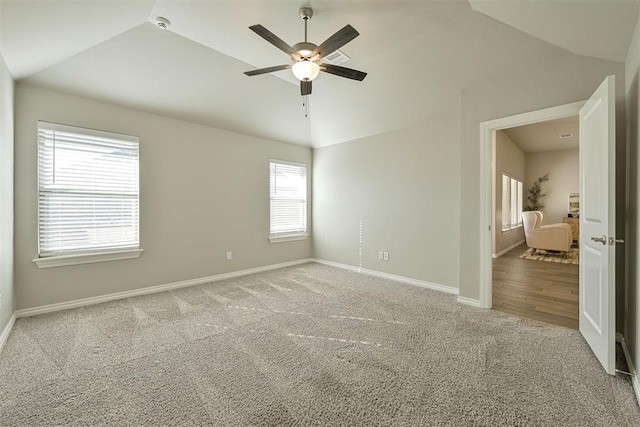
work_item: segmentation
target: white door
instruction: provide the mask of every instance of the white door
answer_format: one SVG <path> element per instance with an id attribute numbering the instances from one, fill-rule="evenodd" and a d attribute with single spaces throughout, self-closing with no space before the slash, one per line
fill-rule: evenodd
<path id="1" fill-rule="evenodd" d="M 580 227 L 579 320 L 579 330 L 608 374 L 615 375 L 615 180 L 615 76 L 608 76 L 580 111 L 580 162 L 581 180 Z"/>

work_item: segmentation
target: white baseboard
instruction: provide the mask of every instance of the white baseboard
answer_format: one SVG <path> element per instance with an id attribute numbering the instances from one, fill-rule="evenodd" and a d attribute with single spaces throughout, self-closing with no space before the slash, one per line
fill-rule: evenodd
<path id="1" fill-rule="evenodd" d="M 457 302 L 466 305 L 472 306 L 477 308 L 481 308 L 480 300 L 459 296 L 458 295 Z"/>
<path id="2" fill-rule="evenodd" d="M 197 285 L 263 272 L 313 262 L 313 259 L 302 259 L 299 260 L 265 266 L 216 275 L 207 277 L 193 279 L 121 292 L 99 296 L 75 300 L 61 303 L 51 304 L 32 308 L 17 310 L 14 317 L 25 317 L 90 305 L 142 295 L 161 292 L 174 289 Z"/>
<path id="3" fill-rule="evenodd" d="M 498 252 L 499 253 L 492 254 L 492 258 L 498 258 L 515 248 L 521 245 L 527 241 L 524 239 L 520 241 Z"/>
<path id="4" fill-rule="evenodd" d="M 620 333 L 616 333 L 616 341 L 620 343 L 622 347 L 623 351 L 629 371 L 632 375 L 632 383 L 634 392 L 639 405 L 640 405 L 640 382 L 637 375 L 634 367 L 633 362 L 629 353 L 625 337 Z"/>
<path id="5" fill-rule="evenodd" d="M 453 287 L 420 280 L 373 270 L 358 267 L 319 259 L 314 259 L 313 261 L 318 263 L 348 270 L 357 272 L 368 275 L 387 279 L 399 282 L 422 287 L 447 293 L 458 295 L 458 289 Z"/>
<path id="6" fill-rule="evenodd" d="M 0 336 L 0 351 L 1 353 L 2 349 L 8 338 L 12 329 L 16 319 L 17 318 L 15 311 L 14 313 L 5 327 Z"/>

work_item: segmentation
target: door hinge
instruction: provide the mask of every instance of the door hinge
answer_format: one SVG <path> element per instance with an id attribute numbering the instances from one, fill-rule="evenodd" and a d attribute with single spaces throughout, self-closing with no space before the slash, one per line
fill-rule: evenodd
<path id="1" fill-rule="evenodd" d="M 488 226 L 488 231 L 491 231 L 491 225 Z"/>

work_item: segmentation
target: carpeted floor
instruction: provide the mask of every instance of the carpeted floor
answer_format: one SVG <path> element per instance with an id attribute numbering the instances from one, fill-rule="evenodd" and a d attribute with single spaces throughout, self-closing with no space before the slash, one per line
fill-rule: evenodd
<path id="1" fill-rule="evenodd" d="M 540 261 L 561 263 L 570 264 L 579 264 L 579 249 L 571 247 L 566 256 L 562 252 L 548 251 L 540 249 L 529 248 L 519 256 L 519 258 Z"/>
<path id="2" fill-rule="evenodd" d="M 102 425 L 249 426 L 338 426 L 638 426 L 640 414 L 628 377 L 606 375 L 577 331 L 457 304 L 454 296 L 316 264 L 307 264 L 272 272 L 18 320 L 0 357 L 0 426 Z"/>

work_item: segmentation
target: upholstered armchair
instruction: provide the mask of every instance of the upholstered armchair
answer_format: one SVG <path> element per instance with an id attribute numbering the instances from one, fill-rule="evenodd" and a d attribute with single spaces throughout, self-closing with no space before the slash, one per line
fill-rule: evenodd
<path id="1" fill-rule="evenodd" d="M 543 213 L 539 211 L 531 211 L 529 212 L 523 212 L 523 222 L 527 246 L 531 248 L 559 251 L 568 252 L 572 243 L 572 230 L 569 224 L 562 223 L 547 225 L 543 225 Z"/>

